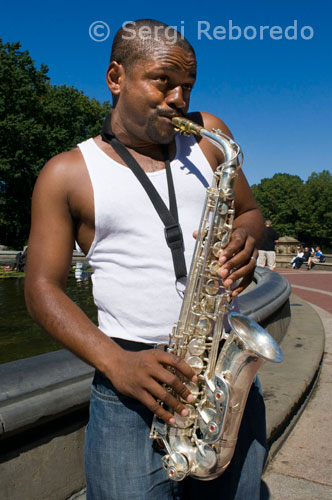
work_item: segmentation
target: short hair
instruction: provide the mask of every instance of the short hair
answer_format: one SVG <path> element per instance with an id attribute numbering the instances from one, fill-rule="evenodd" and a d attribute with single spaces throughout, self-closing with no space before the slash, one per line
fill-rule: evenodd
<path id="1" fill-rule="evenodd" d="M 126 71 L 130 72 L 137 61 L 147 59 L 152 55 L 156 48 L 162 45 L 170 46 L 173 45 L 179 47 L 188 52 L 191 52 L 195 56 L 195 52 L 192 46 L 175 27 L 166 24 L 162 22 L 151 19 L 142 19 L 124 24 L 116 33 L 113 42 L 110 61 L 115 61 L 123 65 Z"/>

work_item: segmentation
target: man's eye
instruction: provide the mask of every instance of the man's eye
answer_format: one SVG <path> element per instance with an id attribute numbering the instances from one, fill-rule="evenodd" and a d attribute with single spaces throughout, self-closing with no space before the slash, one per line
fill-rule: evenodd
<path id="1" fill-rule="evenodd" d="M 156 77 L 156 80 L 162 83 L 166 83 L 168 79 L 166 78 L 168 77 L 164 76 L 160 75 L 161 76 Z"/>
<path id="2" fill-rule="evenodd" d="M 183 90 L 190 91 L 192 90 L 193 86 L 190 84 L 186 84 L 182 86 Z"/>

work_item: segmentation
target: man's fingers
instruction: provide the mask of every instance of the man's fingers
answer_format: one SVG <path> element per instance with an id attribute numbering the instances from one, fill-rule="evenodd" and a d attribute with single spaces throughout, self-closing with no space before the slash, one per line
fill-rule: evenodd
<path id="1" fill-rule="evenodd" d="M 147 392 L 146 391 L 144 397 L 139 400 L 154 414 L 159 418 L 166 422 L 166 423 L 173 424 L 175 423 L 175 419 L 173 415 L 158 403 L 152 396 L 152 395 Z"/>
<path id="2" fill-rule="evenodd" d="M 155 384 L 151 384 L 149 392 L 158 400 L 163 402 L 166 408 L 173 412 L 184 417 L 188 416 L 189 412 L 185 405 L 185 403 L 176 398 L 169 389 L 160 385 L 156 382 L 153 383 Z M 186 395 L 189 391 L 185 390 Z M 190 399 L 193 399 L 192 395 Z"/>
<path id="3" fill-rule="evenodd" d="M 158 371 L 152 374 L 152 378 L 149 379 L 145 389 L 153 398 L 149 398 L 150 404 L 149 408 L 160 418 L 169 423 L 174 423 L 174 418 L 170 411 L 174 412 L 185 418 L 188 414 L 188 410 L 185 406 L 186 400 L 189 404 L 194 398 L 189 390 L 178 377 L 177 374 L 181 374 L 182 378 L 193 381 L 197 381 L 197 376 L 192 368 L 181 358 L 170 353 L 159 351 L 157 355 L 160 364 Z M 166 407 L 171 410 L 168 411 L 155 400 L 162 401 Z M 174 372 L 167 369 L 169 367 L 174 368 Z M 176 396 L 183 399 L 180 401 Z"/>
<path id="4" fill-rule="evenodd" d="M 254 239 L 242 230 L 238 229 L 233 232 L 230 243 L 221 251 L 219 259 L 220 263 L 222 264 L 228 261 L 233 257 L 240 252 L 245 250 L 251 255 L 253 251 L 255 244 Z"/>
<path id="5" fill-rule="evenodd" d="M 157 349 L 141 351 L 136 353 L 124 351 L 123 355 L 127 362 L 121 364 L 121 368 L 116 372 L 120 379 L 118 385 L 115 376 L 113 382 L 119 391 L 126 395 L 137 399 L 159 417 L 165 421 L 172 424 L 174 419 L 171 412 L 175 412 L 185 418 L 188 414 L 188 410 L 185 406 L 186 402 L 190 403 L 194 398 L 190 391 L 183 382 L 188 380 L 193 382 L 197 382 L 197 376 L 194 371 L 182 358 L 170 353 Z M 127 368 L 121 377 L 119 373 L 125 364 Z M 165 407 L 161 406 L 158 402 L 158 400 L 162 401 Z"/>
<path id="6" fill-rule="evenodd" d="M 170 389 L 159 384 L 158 381 L 151 379 L 145 388 L 136 392 L 136 398 L 138 399 L 152 412 L 167 423 L 175 423 L 173 412 L 183 417 L 188 416 L 189 412 L 184 403 L 176 398 L 172 393 Z M 178 395 L 185 398 L 189 396 L 192 401 L 193 397 L 187 389 L 179 380 L 178 382 L 179 386 L 183 386 L 177 390 Z M 161 402 L 165 405 L 161 406 L 160 402 Z M 175 382 L 173 384 L 175 387 Z"/>
<path id="7" fill-rule="evenodd" d="M 174 368 L 183 375 L 189 380 L 196 381 L 197 377 L 192 367 L 187 364 L 183 359 L 173 354 L 165 352 L 160 352 L 160 362 L 166 366 L 170 366 Z"/>
<path id="8" fill-rule="evenodd" d="M 159 377 L 159 381 L 166 385 L 168 387 L 173 389 L 176 394 L 184 400 L 190 402 L 193 400 L 193 396 L 191 394 L 189 390 L 180 380 L 175 373 L 170 372 L 170 371 L 165 369 L 163 373 L 161 373 Z"/>
<path id="9" fill-rule="evenodd" d="M 253 274 L 256 266 L 258 253 L 256 249 L 253 255 L 251 255 L 249 259 L 247 257 L 247 263 L 243 266 L 243 260 L 236 256 L 229 261 L 226 265 L 222 267 L 219 271 L 220 276 L 223 278 L 223 282 L 224 286 L 230 286 L 236 281 L 243 278 L 240 286 L 244 286 L 241 291 L 249 285 L 252 280 Z M 237 293 L 236 295 L 240 293 L 239 288 L 241 287 L 237 287 Z"/>
<path id="10" fill-rule="evenodd" d="M 252 281 L 253 277 L 253 273 L 246 276 L 241 280 L 239 284 L 232 292 L 232 296 L 235 297 L 241 293 L 242 293 L 244 289 L 248 287 Z"/>

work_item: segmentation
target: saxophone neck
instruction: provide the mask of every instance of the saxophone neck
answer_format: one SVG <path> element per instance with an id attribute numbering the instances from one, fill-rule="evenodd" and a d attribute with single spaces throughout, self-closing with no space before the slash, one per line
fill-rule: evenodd
<path id="1" fill-rule="evenodd" d="M 243 157 L 240 146 L 232 139 L 220 130 L 218 129 L 213 129 L 210 131 L 199 125 L 183 117 L 173 117 L 172 121 L 175 128 L 180 134 L 189 136 L 190 134 L 199 135 L 205 138 L 220 150 L 221 150 L 225 158 L 225 162 L 221 166 L 223 169 L 229 166 L 236 170 L 240 168 L 243 161 Z M 240 157 L 240 162 L 238 161 Z"/>

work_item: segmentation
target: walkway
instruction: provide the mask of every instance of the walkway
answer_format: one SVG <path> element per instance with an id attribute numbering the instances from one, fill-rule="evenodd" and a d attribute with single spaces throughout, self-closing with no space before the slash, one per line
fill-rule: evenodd
<path id="1" fill-rule="evenodd" d="M 278 270 L 290 281 L 294 293 L 311 303 L 323 322 L 326 334 L 326 340 L 323 366 L 317 386 L 311 399 L 289 437 L 263 476 L 265 487 L 270 491 L 270 497 L 266 490 L 261 499 L 278 500 L 332 500 L 332 475 L 331 471 L 332 457 L 331 447 L 332 425 L 332 300 L 332 273 L 325 273 L 321 271 L 291 270 Z"/>
<path id="2" fill-rule="evenodd" d="M 296 270 L 279 269 L 278 272 L 286 277 L 291 284 L 293 293 L 294 293 L 310 303 L 320 307 L 332 315 L 332 272 L 317 271 L 313 270 L 309 271 L 302 269 Z"/>

